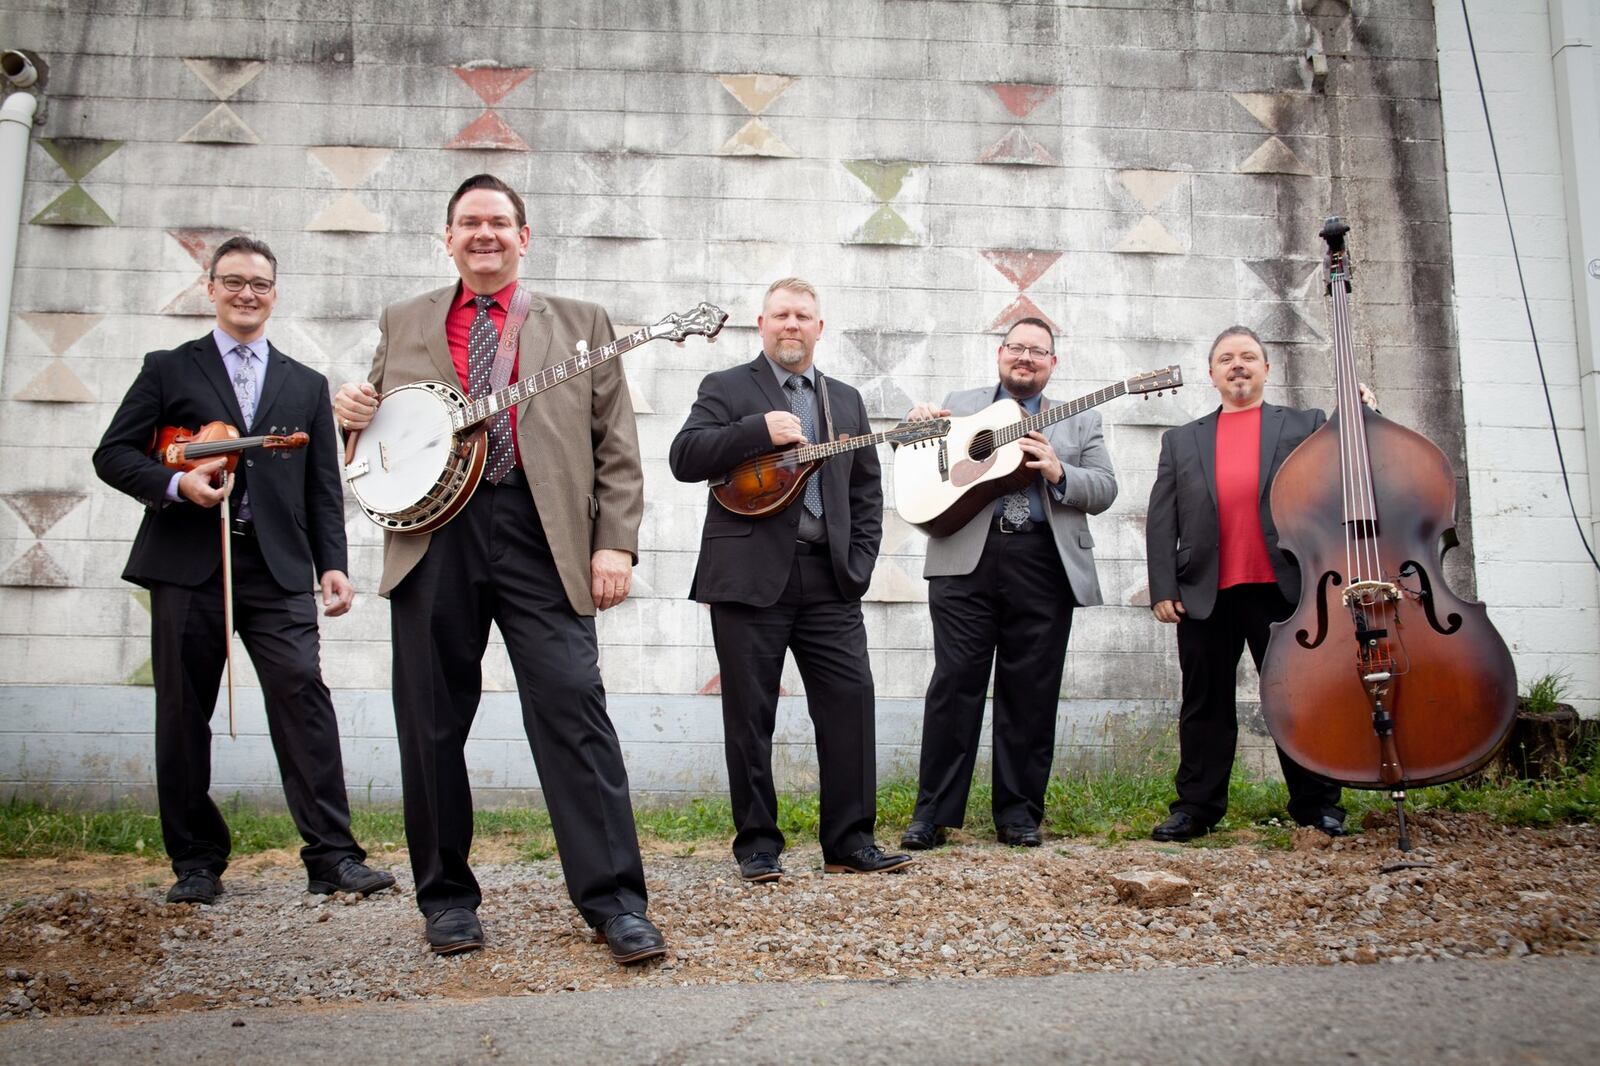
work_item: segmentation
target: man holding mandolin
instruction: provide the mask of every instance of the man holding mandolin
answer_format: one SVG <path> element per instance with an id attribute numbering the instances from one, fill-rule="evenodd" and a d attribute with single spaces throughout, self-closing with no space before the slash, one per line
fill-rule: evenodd
<path id="1" fill-rule="evenodd" d="M 778 881 L 785 839 L 779 828 L 771 753 L 780 678 L 786 650 L 792 651 L 806 688 L 808 708 L 816 733 L 821 799 L 819 835 L 825 872 L 872 873 L 902 869 L 911 857 L 886 853 L 875 843 L 875 695 L 860 599 L 869 585 L 881 538 L 880 464 L 873 448 L 849 450 L 815 466 L 780 510 L 733 511 L 718 502 L 715 492 L 741 464 L 778 449 L 869 433 L 865 404 L 855 389 L 821 375 L 812 360 L 824 327 L 814 286 L 798 278 L 783 278 L 768 287 L 757 324 L 764 350 L 747 363 L 707 375 L 686 421 L 670 446 L 670 468 L 679 481 L 712 483 L 691 598 L 710 605 L 713 639 L 721 672 L 722 707 L 730 796 L 736 831 L 732 848 L 743 878 L 754 883 Z"/>
<path id="2" fill-rule="evenodd" d="M 464 749 L 481 694 L 481 664 L 492 620 L 504 637 L 517 683 L 525 725 L 571 899 L 620 964 L 640 962 L 666 953 L 664 937 L 646 917 L 646 886 L 620 745 L 605 706 L 594 615 L 627 598 L 643 506 L 643 481 L 633 410 L 621 364 L 613 360 L 487 420 L 479 483 L 450 522 L 426 533 L 387 533 L 380 593 L 390 598 L 395 706 L 408 845 L 428 943 L 441 955 L 481 948 L 480 891 L 468 862 L 472 833 L 472 798 Z M 444 379 L 474 401 L 491 396 L 495 387 L 606 346 L 615 338 L 607 313 L 596 304 L 534 293 L 517 280 L 531 237 L 522 198 L 499 178 L 482 173 L 464 181 L 448 202 L 443 240 L 459 274 L 458 282 L 388 307 L 380 318 L 381 337 L 368 382 L 343 384 L 333 404 L 343 430 L 354 435 L 371 424 L 382 394 L 409 384 Z"/>
<path id="3" fill-rule="evenodd" d="M 934 639 L 934 668 L 925 701 L 917 803 L 900 845 L 916 850 L 942 844 L 946 828 L 963 825 L 991 671 L 994 677 L 992 746 L 993 814 L 999 842 L 1014 846 L 1039 847 L 1045 795 L 1053 755 L 1057 707 L 1074 607 L 1102 603 L 1086 515 L 1104 512 L 1115 500 L 1117 484 L 1096 411 L 1086 410 L 1017 438 L 1019 471 L 1009 491 L 991 504 L 984 500 L 964 523 L 929 540 L 925 566 Z M 970 416 L 1004 405 L 1013 424 L 1052 405 L 1043 393 L 1058 360 L 1053 332 L 1045 321 L 1030 316 L 1014 323 L 996 349 L 999 383 L 951 393 L 939 407 L 924 402 L 911 409 L 910 420 Z M 897 500 L 904 487 L 897 477 Z"/>
<path id="4" fill-rule="evenodd" d="M 312 893 L 371 893 L 394 885 L 392 875 L 364 866 L 365 853 L 352 837 L 334 707 L 320 671 L 320 643 L 312 585 L 319 582 L 326 615 L 347 613 L 355 595 L 347 575 L 343 499 L 326 379 L 269 344 L 265 329 L 276 302 L 275 257 L 264 242 L 240 236 L 224 241 L 211 262 L 207 292 L 217 311 L 213 331 L 175 350 L 150 352 L 93 456 L 101 479 L 147 505 L 123 577 L 150 590 L 157 791 L 164 843 L 178 879 L 166 896 L 169 902 L 214 903 L 231 846 L 227 825 L 209 796 L 211 719 L 231 637 L 225 625 L 228 559 L 231 563 L 234 624 L 256 667 L 289 809 L 307 845 L 301 851 Z M 152 440 L 201 436 L 222 438 L 203 446 L 209 457 L 177 471 L 150 455 Z M 263 451 L 275 438 L 232 439 L 251 429 L 310 437 L 304 450 Z M 219 503 L 231 502 L 231 528 L 221 529 Z"/>

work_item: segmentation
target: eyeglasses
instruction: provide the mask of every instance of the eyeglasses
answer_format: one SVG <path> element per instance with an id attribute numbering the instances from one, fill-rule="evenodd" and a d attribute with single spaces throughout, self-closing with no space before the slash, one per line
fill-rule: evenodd
<path id="1" fill-rule="evenodd" d="M 1014 358 L 1020 358 L 1025 354 L 1040 360 L 1052 356 L 1053 352 L 1039 347 L 1012 343 L 1003 344 L 1004 349 Z"/>
<path id="2" fill-rule="evenodd" d="M 264 296 L 272 292 L 275 286 L 274 280 L 263 278 L 247 278 L 237 275 L 224 275 L 216 279 L 227 291 L 237 293 L 242 291 L 248 286 L 253 293 Z"/>

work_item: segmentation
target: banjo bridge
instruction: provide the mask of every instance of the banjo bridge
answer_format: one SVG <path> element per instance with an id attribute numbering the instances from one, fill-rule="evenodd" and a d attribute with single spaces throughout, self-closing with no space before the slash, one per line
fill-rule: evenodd
<path id="1" fill-rule="evenodd" d="M 385 472 L 390 471 L 391 466 L 388 443 L 387 441 L 379 441 L 379 461 L 382 468 Z"/>

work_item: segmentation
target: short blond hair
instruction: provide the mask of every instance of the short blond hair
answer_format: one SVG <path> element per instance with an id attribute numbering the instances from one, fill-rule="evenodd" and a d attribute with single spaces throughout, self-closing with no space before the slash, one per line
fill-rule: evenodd
<path id="1" fill-rule="evenodd" d="M 810 283 L 798 277 L 784 277 L 773 282 L 767 290 L 763 298 L 763 309 L 768 299 L 775 291 L 784 290 L 808 295 L 812 298 L 820 314 L 820 297 L 815 287 Z"/>

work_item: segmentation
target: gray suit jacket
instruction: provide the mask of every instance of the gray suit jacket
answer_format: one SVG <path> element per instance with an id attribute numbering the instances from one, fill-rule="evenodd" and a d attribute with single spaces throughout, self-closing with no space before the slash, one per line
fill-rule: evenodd
<path id="1" fill-rule="evenodd" d="M 643 509 L 643 478 L 633 408 L 620 360 L 612 360 L 534 397 L 519 407 L 516 431 L 525 471 L 569 604 L 578 615 L 594 615 L 590 562 L 594 550 L 606 548 L 628 551 L 636 557 Z M 446 319 L 456 283 L 387 307 L 380 318 L 381 337 L 368 380 L 381 392 L 419 380 L 441 380 L 460 387 L 445 335 Z M 577 340 L 585 339 L 593 351 L 614 340 L 614 333 L 606 311 L 593 303 L 535 294 L 519 338 L 518 379 L 570 358 Z M 384 569 L 379 591 L 386 597 L 426 553 L 432 536 L 386 533 Z"/>
<path id="2" fill-rule="evenodd" d="M 1094 542 L 1088 527 L 1087 515 L 1105 512 L 1117 495 L 1117 480 L 1103 438 L 1100 414 L 1092 409 L 1050 426 L 1044 432 L 1064 466 L 1064 502 L 1058 502 L 1041 478 L 1040 487 L 1050 528 L 1078 606 L 1093 606 L 1103 602 L 1092 550 Z M 985 507 L 955 534 L 929 540 L 923 577 L 968 575 L 978 566 L 992 519 L 992 508 Z M 975 414 L 994 403 L 994 385 L 950 393 L 941 404 L 956 417 Z M 1048 406 L 1058 402 L 1046 397 Z"/>

